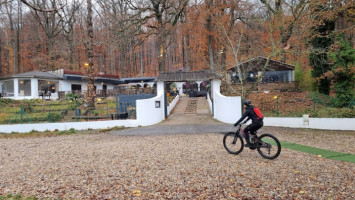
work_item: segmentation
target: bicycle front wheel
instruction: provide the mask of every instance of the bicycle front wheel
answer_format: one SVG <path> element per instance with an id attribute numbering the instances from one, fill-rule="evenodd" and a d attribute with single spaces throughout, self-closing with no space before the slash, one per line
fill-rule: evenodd
<path id="1" fill-rule="evenodd" d="M 223 139 L 223 144 L 225 149 L 231 154 L 238 154 L 243 151 L 244 146 L 244 142 L 241 137 L 238 133 L 230 132 L 226 134 L 225 135 Z"/>
<path id="2" fill-rule="evenodd" d="M 259 140 L 257 143 L 257 149 L 260 155 L 265 158 L 268 159 L 274 159 L 278 157 L 280 155 L 281 151 L 281 145 L 278 139 L 274 136 L 270 134 L 263 134 L 258 138 Z"/>

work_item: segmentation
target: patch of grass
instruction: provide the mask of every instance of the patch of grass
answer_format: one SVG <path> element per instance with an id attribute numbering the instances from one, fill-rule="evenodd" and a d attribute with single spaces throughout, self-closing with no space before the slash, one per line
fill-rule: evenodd
<path id="1" fill-rule="evenodd" d="M 24 197 L 20 194 L 12 195 L 14 194 L 9 194 L 6 196 L 0 196 L 0 200 L 37 200 L 38 198 L 30 196 L 28 197 Z"/>
<path id="2" fill-rule="evenodd" d="M 53 131 L 47 130 L 43 132 L 38 132 L 40 131 L 33 130 L 27 133 L 20 133 L 16 132 L 8 133 L 1 133 L 0 131 L 0 139 L 22 138 L 35 137 L 49 137 L 65 135 L 80 135 L 97 134 L 111 132 L 109 131 L 122 130 L 126 128 L 124 127 L 119 127 L 118 126 L 114 127 L 105 129 L 94 129 L 82 130 L 78 131 L 73 128 L 64 131 L 60 131 L 57 129 Z"/>
<path id="3" fill-rule="evenodd" d="M 49 137 L 65 135 L 75 135 L 82 134 L 80 135 L 91 134 L 95 134 L 103 132 L 107 132 L 108 131 L 96 130 L 88 130 L 78 131 L 73 128 L 70 129 L 65 131 L 57 131 L 59 130 L 51 131 L 47 130 L 43 132 L 33 131 L 26 133 L 19 133 L 15 132 L 9 133 L 0 133 L 0 139 L 23 138 L 34 137 Z"/>
<path id="4" fill-rule="evenodd" d="M 100 132 L 105 132 L 103 133 L 112 131 L 117 130 L 122 130 L 126 128 L 124 127 L 116 127 L 118 126 L 110 128 L 105 129 L 101 129 Z"/>

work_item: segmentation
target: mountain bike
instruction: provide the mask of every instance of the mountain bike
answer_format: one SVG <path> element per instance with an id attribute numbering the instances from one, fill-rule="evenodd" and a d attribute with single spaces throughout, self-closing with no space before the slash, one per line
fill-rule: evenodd
<path id="1" fill-rule="evenodd" d="M 257 149 L 258 153 L 264 158 L 269 159 L 274 159 L 278 157 L 280 155 L 281 151 L 281 145 L 279 141 L 276 137 L 271 134 L 267 133 L 262 134 L 258 137 L 257 132 L 253 133 L 255 134 L 249 134 L 250 136 L 250 143 L 254 146 L 252 147 L 248 147 L 252 150 L 253 150 Z M 243 138 L 245 138 L 244 130 L 241 125 L 246 123 L 245 122 L 240 124 L 237 127 L 237 131 L 235 132 L 230 132 L 226 133 L 223 139 L 223 143 L 224 147 L 230 154 L 234 154 L 236 155 L 242 152 L 244 148 L 244 142 Z"/>

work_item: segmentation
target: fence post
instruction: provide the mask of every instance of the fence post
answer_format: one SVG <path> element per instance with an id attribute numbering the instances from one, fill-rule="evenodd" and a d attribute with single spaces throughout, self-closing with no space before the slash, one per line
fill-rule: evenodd
<path id="1" fill-rule="evenodd" d="M 48 122 L 51 122 L 50 109 L 50 103 L 48 106 Z"/>
<path id="2" fill-rule="evenodd" d="M 313 117 L 317 116 L 316 113 L 316 105 L 315 98 L 315 94 L 313 94 Z"/>
<path id="3" fill-rule="evenodd" d="M 106 107 L 107 119 L 109 119 L 108 105 L 108 102 L 106 102 Z"/>
<path id="4" fill-rule="evenodd" d="M 23 123 L 23 116 L 24 110 L 23 109 L 23 105 L 21 105 L 20 116 L 20 121 L 22 125 Z"/>

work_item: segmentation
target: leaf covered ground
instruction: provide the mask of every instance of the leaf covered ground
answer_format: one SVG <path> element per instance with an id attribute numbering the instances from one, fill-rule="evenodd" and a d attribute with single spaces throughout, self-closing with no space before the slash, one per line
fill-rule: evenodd
<path id="1" fill-rule="evenodd" d="M 272 161 L 264 159 L 255 151 L 246 149 L 240 154 L 235 156 L 227 153 L 222 144 L 223 134 L 187 134 L 143 136 L 116 136 L 105 133 L 90 135 L 70 135 L 54 137 L 45 137 L 0 139 L 0 196 L 5 196 L 11 193 L 49 199 L 354 199 L 355 164 L 327 159 L 291 150 L 283 149 L 278 159 Z M 314 146 L 342 146 L 330 148 L 352 152 L 351 148 L 355 137 L 354 132 L 345 133 L 339 137 L 331 132 L 318 131 L 318 135 L 325 138 L 314 140 Z M 302 130 L 295 132 L 291 129 L 269 128 L 276 135 L 283 140 L 303 142 L 311 141 L 311 133 L 301 136 Z M 335 138 L 342 139 L 344 143 L 333 143 Z"/>

